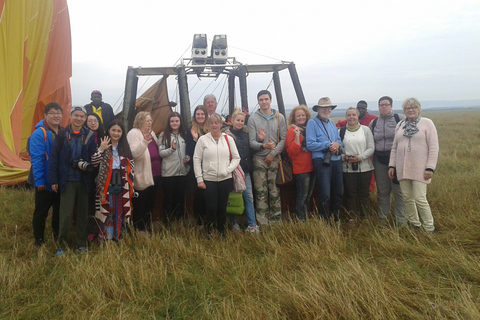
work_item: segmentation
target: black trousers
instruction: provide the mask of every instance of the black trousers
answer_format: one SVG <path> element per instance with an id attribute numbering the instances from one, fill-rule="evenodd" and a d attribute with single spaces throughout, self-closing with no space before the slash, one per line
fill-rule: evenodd
<path id="1" fill-rule="evenodd" d="M 60 197 L 59 193 L 50 192 L 46 190 L 41 191 L 35 190 L 35 208 L 32 222 L 35 240 L 40 241 L 44 241 L 44 232 L 47 218 L 50 207 L 52 207 L 53 212 L 52 215 L 52 226 L 53 234 L 55 241 L 58 237 L 59 229 L 59 217 Z"/>
<path id="2" fill-rule="evenodd" d="M 206 209 L 207 225 L 209 232 L 215 227 L 222 235 L 225 233 L 226 215 L 226 209 L 229 195 L 232 190 L 233 182 L 232 178 L 220 182 L 204 181 L 206 186 L 205 193 Z"/>
<path id="3" fill-rule="evenodd" d="M 184 217 L 185 207 L 185 193 L 187 180 L 187 176 L 176 176 L 172 177 L 162 177 L 162 181 L 164 198 L 164 210 L 166 221 L 178 220 Z"/>
<path id="4" fill-rule="evenodd" d="M 353 212 L 363 218 L 370 209 L 369 189 L 370 185 L 371 175 L 371 170 L 366 172 L 352 173 L 344 173 L 343 176 L 345 191 L 344 197 L 345 205 L 348 212 Z"/>

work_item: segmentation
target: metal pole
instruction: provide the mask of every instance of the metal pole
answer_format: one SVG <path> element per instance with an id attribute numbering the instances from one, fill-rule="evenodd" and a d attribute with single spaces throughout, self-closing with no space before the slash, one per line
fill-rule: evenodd
<path id="1" fill-rule="evenodd" d="M 137 69 L 129 65 L 127 72 L 125 88 L 123 107 L 123 113 L 122 118 L 123 124 L 128 131 L 133 127 L 133 123 L 136 115 L 135 111 L 136 95 L 138 83 Z"/>
<path id="2" fill-rule="evenodd" d="M 283 99 L 282 91 L 280 81 L 278 69 L 273 72 L 273 79 L 276 96 L 277 101 L 278 109 L 279 112 L 286 117 L 285 112 L 285 107 Z"/>
<path id="3" fill-rule="evenodd" d="M 245 66 L 241 65 L 238 69 L 238 73 L 240 89 L 241 97 L 241 104 L 242 112 L 247 113 L 249 112 L 248 108 L 248 104 L 247 85 L 246 78 L 247 74 Z"/>
<path id="4" fill-rule="evenodd" d="M 188 85 L 186 72 L 185 67 L 181 67 L 177 69 L 179 89 L 180 105 L 181 114 L 183 119 L 183 123 L 185 123 L 187 127 L 191 127 L 191 116 L 190 103 L 188 91 Z"/>
<path id="5" fill-rule="evenodd" d="M 236 76 L 234 72 L 230 72 L 228 77 L 229 85 L 229 115 L 232 115 L 234 111 L 235 105 L 235 78 Z"/>
<path id="6" fill-rule="evenodd" d="M 295 65 L 293 62 L 289 64 L 288 68 L 297 97 L 298 101 L 300 105 L 306 105 L 306 102 L 305 98 L 296 69 Z"/>

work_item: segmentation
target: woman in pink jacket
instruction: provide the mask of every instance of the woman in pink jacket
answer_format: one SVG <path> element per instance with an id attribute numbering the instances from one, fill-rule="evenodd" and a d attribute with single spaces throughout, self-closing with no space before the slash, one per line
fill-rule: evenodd
<path id="1" fill-rule="evenodd" d="M 434 232 L 434 222 L 430 207 L 426 197 L 427 190 L 427 186 L 430 182 L 437 164 L 439 149 L 438 137 L 436 128 L 432 121 L 428 118 L 420 117 L 421 105 L 419 101 L 415 98 L 409 98 L 403 102 L 402 107 L 407 118 L 399 122 L 396 128 L 395 135 L 391 152 L 389 166 L 389 176 L 392 180 L 396 177 L 399 181 L 401 190 L 404 200 L 407 217 L 409 222 L 413 227 L 418 228 L 422 226 L 419 216 L 423 222 L 423 228 L 428 232 Z"/>

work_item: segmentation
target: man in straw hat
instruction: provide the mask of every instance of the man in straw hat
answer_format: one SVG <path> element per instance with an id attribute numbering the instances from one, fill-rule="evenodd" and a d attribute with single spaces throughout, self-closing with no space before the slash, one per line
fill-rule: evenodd
<path id="1" fill-rule="evenodd" d="M 333 121 L 329 119 L 332 111 L 337 106 L 332 104 L 330 98 L 324 97 L 319 100 L 317 105 L 313 106 L 313 110 L 318 113 L 317 117 L 310 119 L 307 124 L 306 133 L 306 145 L 308 150 L 312 152 L 312 157 L 318 186 L 320 191 L 319 206 L 320 215 L 322 219 L 327 221 L 333 216 L 336 224 L 338 221 L 338 217 L 344 191 L 343 182 L 343 175 L 340 155 L 342 146 L 338 131 Z M 330 197 L 333 193 L 333 198 Z"/>

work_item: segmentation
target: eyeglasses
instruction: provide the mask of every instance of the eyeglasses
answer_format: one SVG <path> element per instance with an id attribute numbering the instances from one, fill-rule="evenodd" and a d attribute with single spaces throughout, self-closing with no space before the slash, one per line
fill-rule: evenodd
<path id="1" fill-rule="evenodd" d="M 60 112 L 48 112 L 47 115 L 52 116 L 60 116 L 64 113 Z"/>
<path id="2" fill-rule="evenodd" d="M 389 106 L 391 106 L 391 104 L 379 104 L 379 107 L 385 108 Z"/>
<path id="3" fill-rule="evenodd" d="M 410 111 L 417 109 L 417 107 L 409 107 L 405 108 L 405 110 Z"/>

